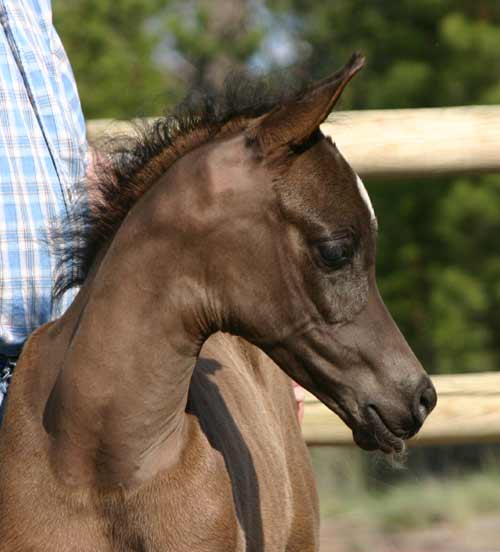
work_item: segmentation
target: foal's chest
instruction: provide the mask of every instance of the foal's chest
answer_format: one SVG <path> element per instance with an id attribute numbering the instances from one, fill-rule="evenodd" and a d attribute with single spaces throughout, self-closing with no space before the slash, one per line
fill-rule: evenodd
<path id="1" fill-rule="evenodd" d="M 157 535 L 158 546 L 149 538 L 144 550 L 158 551 L 249 552 L 311 552 L 318 549 L 318 506 L 313 476 L 307 450 L 300 436 L 300 429 L 296 421 L 296 407 L 289 388 L 290 381 L 272 365 L 258 387 L 248 379 L 253 376 L 245 367 L 239 375 L 238 368 L 213 359 L 201 363 L 194 374 L 187 408 L 190 437 L 180 468 L 163 477 L 137 495 L 123 526 L 128 542 L 133 542 L 137 535 Z M 135 515 L 148 509 L 148 516 Z M 151 504 L 157 505 L 153 513 Z"/>

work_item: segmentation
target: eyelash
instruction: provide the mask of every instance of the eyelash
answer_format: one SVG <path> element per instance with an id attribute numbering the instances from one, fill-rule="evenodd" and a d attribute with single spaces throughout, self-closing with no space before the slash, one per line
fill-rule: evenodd
<path id="1" fill-rule="evenodd" d="M 332 270 L 339 270 L 351 262 L 353 255 L 353 250 L 351 244 L 335 242 L 321 242 L 315 245 L 316 247 L 321 264 L 326 267 Z"/>

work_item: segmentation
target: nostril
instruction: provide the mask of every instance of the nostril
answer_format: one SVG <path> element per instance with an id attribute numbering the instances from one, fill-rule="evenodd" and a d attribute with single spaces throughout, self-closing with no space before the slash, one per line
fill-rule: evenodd
<path id="1" fill-rule="evenodd" d="M 418 413 L 417 417 L 421 424 L 434 408 L 437 402 L 437 396 L 434 387 L 430 381 L 429 381 L 421 393 L 420 396 L 417 409 L 418 409 Z"/>
<path id="2" fill-rule="evenodd" d="M 423 391 L 421 398 L 421 403 L 426 409 L 428 414 L 435 408 L 437 401 L 437 395 L 434 387 L 431 382 L 428 387 Z"/>

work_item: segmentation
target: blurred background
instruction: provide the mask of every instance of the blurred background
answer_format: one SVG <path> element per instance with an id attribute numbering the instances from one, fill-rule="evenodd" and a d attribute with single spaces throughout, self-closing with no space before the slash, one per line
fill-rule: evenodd
<path id="1" fill-rule="evenodd" d="M 74 68 L 86 119 L 160 115 L 192 86 L 219 86 L 229 70 L 243 67 L 258 74 L 289 66 L 302 74 L 322 78 L 340 66 L 354 50 L 362 50 L 369 63 L 342 97 L 341 109 L 380 109 L 487 104 L 500 104 L 500 2 L 494 0 L 218 0 L 53 0 L 54 20 Z M 379 286 L 389 309 L 419 358 L 430 373 L 492 371 L 500 369 L 500 175 L 367 183 L 380 223 L 378 266 Z M 500 551 L 500 448 L 493 446 L 412 448 L 406 468 L 395 470 L 372 454 L 353 449 L 311 449 L 319 483 L 324 521 L 322 551 L 345 551 Z"/>

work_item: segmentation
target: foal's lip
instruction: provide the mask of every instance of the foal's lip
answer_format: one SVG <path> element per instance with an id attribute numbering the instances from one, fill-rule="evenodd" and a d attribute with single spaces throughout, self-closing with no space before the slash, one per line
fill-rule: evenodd
<path id="1" fill-rule="evenodd" d="M 374 406 L 367 406 L 366 411 L 368 420 L 373 431 L 373 436 L 379 448 L 384 452 L 389 453 L 394 452 L 398 453 L 403 451 L 405 447 L 405 444 L 403 439 L 395 434 L 387 425 Z"/>
<path id="2" fill-rule="evenodd" d="M 379 449 L 386 453 L 398 453 L 405 450 L 405 443 L 403 439 L 406 435 L 398 436 L 388 427 L 374 407 L 370 405 L 365 409 L 367 422 L 361 426 L 354 422 L 342 407 L 335 401 L 326 395 L 321 398 L 325 405 L 341 417 L 344 422 L 353 429 L 353 436 L 356 443 L 362 448 L 366 450 L 372 450 Z"/>

